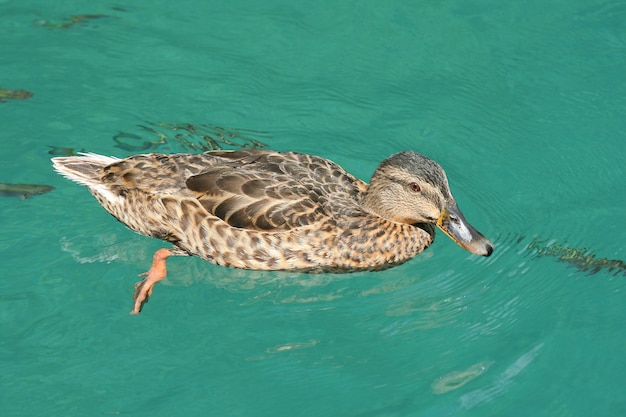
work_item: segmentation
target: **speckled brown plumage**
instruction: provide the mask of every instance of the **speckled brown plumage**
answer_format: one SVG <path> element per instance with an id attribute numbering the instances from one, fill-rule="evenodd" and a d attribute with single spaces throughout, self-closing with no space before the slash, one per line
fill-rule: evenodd
<path id="1" fill-rule="evenodd" d="M 434 224 L 446 229 L 448 208 L 458 210 L 449 190 L 445 174 L 436 162 L 414 152 L 405 152 L 394 155 L 381 163 L 369 185 L 348 173 L 335 163 L 320 157 L 296 153 L 259 150 L 214 151 L 196 155 L 182 154 L 146 154 L 119 159 L 90 154 L 53 159 L 56 170 L 67 177 L 86 186 L 106 210 L 134 231 L 171 242 L 177 249 L 168 253 L 194 255 L 220 265 L 240 268 L 274 270 L 299 270 L 308 272 L 379 270 L 407 261 L 430 245 L 434 237 Z M 450 230 L 444 230 L 469 251 L 484 255 L 491 254 L 492 245 L 478 233 L 471 242 L 460 242 Z"/>

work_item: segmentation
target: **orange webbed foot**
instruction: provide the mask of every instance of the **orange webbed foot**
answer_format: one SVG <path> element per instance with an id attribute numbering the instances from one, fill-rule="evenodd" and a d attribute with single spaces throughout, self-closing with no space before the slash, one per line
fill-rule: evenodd
<path id="1" fill-rule="evenodd" d="M 137 315 L 141 312 L 143 306 L 148 300 L 152 293 L 154 285 L 165 278 L 167 274 L 166 264 L 166 260 L 171 254 L 168 249 L 162 248 L 155 252 L 150 270 L 144 273 L 139 275 L 147 277 L 135 284 L 135 291 L 133 297 L 134 303 L 134 307 L 130 314 Z"/>

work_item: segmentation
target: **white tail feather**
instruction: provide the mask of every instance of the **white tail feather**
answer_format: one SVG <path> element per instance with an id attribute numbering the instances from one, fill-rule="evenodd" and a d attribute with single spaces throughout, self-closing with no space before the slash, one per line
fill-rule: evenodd
<path id="1" fill-rule="evenodd" d="M 79 156 L 58 157 L 52 158 L 54 168 L 58 173 L 75 182 L 88 187 L 97 187 L 102 184 L 99 176 L 102 168 L 118 161 L 118 158 L 105 156 L 93 153 L 80 153 Z"/>

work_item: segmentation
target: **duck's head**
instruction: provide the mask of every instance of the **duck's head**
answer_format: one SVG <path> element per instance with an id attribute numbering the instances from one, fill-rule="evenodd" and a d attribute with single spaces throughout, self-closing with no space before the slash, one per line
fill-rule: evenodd
<path id="1" fill-rule="evenodd" d="M 494 245 L 472 226 L 467 221 L 459 209 L 455 200 L 450 191 L 446 174 L 439 164 L 420 154 L 410 151 L 405 151 L 393 155 L 382 162 L 376 170 L 364 195 L 363 204 L 369 210 L 388 220 L 410 224 L 435 224 L 447 235 L 459 245 L 470 252 L 478 255 L 489 256 L 493 251 Z"/>

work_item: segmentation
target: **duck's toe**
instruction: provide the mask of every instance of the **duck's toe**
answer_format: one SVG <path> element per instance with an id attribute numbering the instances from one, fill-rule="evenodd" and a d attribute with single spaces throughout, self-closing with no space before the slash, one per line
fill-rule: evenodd
<path id="1" fill-rule="evenodd" d="M 137 315 L 141 312 L 144 304 L 147 303 L 152 293 L 154 285 L 165 278 L 167 274 L 166 263 L 166 259 L 171 255 L 168 249 L 163 248 L 158 250 L 154 255 L 152 265 L 149 271 L 139 275 L 147 277 L 135 284 L 135 291 L 133 295 L 134 306 L 130 314 Z"/>

